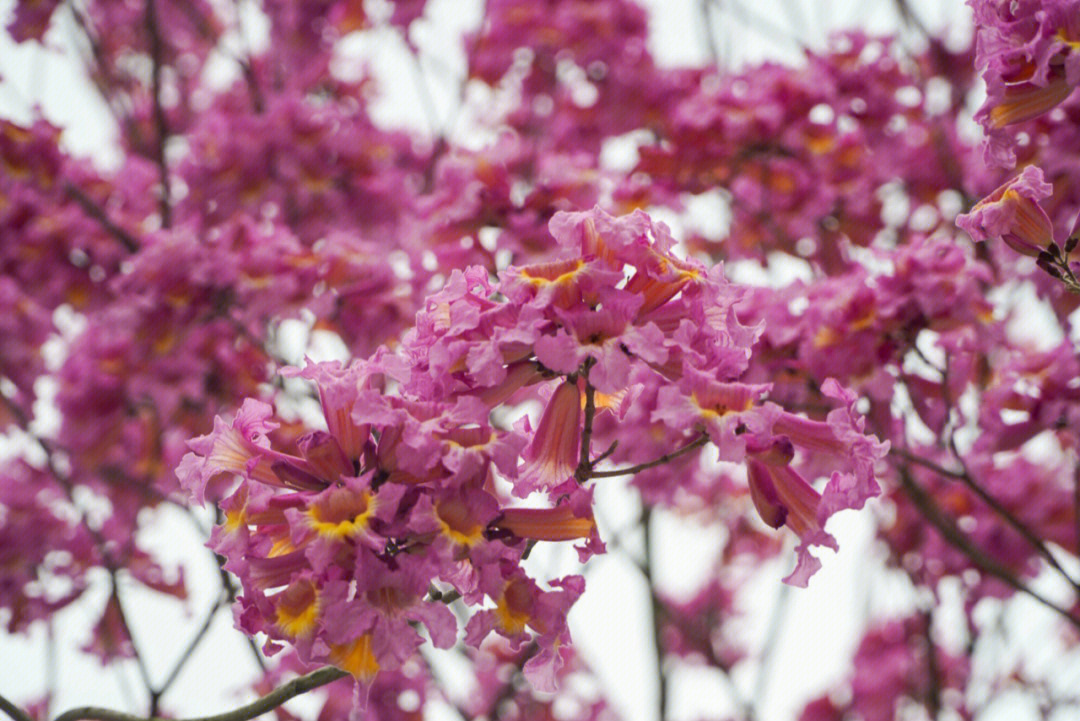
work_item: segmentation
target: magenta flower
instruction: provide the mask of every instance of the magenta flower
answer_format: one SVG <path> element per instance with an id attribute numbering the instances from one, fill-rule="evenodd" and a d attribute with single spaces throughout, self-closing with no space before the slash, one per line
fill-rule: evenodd
<path id="1" fill-rule="evenodd" d="M 810 545 L 822 545 L 836 550 L 838 546 L 832 536 L 824 531 L 824 521 L 820 514 L 822 496 L 797 472 L 786 463 L 776 463 L 752 458 L 747 461 L 749 485 L 754 506 L 765 523 L 774 528 L 787 525 L 802 540 L 797 550 L 798 562 L 794 571 L 784 581 L 793 585 L 805 588 L 809 579 L 821 566 L 820 561 L 809 553 Z"/>
<path id="2" fill-rule="evenodd" d="M 557 486 L 572 477 L 579 461 L 581 420 L 581 396 L 576 382 L 563 382 L 557 387 L 549 400 L 530 444 L 522 454 L 527 463 L 519 472 L 515 493 L 524 496 L 532 491 Z"/>
<path id="3" fill-rule="evenodd" d="M 271 648 L 289 643 L 307 663 L 332 663 L 352 673 L 362 696 L 380 673 L 401 668 L 421 642 L 412 624 L 424 624 L 437 646 L 454 644 L 457 621 L 442 601 L 450 591 L 475 611 L 465 626 L 465 643 L 477 647 L 493 630 L 518 648 L 530 640 L 537 650 L 523 670 L 538 688 L 551 690 L 567 657 L 566 613 L 584 589 L 581 577 L 551 581 L 549 591 L 523 572 L 521 562 L 534 543 L 576 541 L 580 560 L 605 551 L 594 516 L 592 482 L 607 464 L 643 464 L 656 479 L 685 476 L 682 493 L 716 494 L 715 503 L 747 494 L 769 527 L 787 526 L 800 537 L 799 565 L 788 581 L 804 585 L 818 563 L 807 548 L 836 543 L 823 529 L 828 516 L 841 508 L 858 507 L 877 490 L 872 470 L 884 447 L 864 435 L 852 394 L 827 381 L 821 391 L 846 403 L 822 421 L 796 417 L 764 398 L 771 386 L 743 381 L 760 328 L 739 324 L 734 309 L 737 293 L 716 270 L 676 257 L 670 232 L 641 213 L 618 219 L 598 210 L 554 216 L 550 226 L 563 256 L 543 263 L 508 268 L 496 282 L 480 267 L 455 273 L 431 296 L 397 351 L 382 349 L 363 362 L 311 364 L 285 374 L 314 381 L 326 428 L 283 433 L 267 404 L 249 400 L 230 424 L 218 419 L 212 433 L 193 440 L 179 470 L 184 486 L 201 499 L 212 478 L 236 485 L 221 504 L 226 516 L 211 542 L 243 584 L 237 623 L 249 633 L 266 633 Z M 748 466 L 749 487 L 702 481 L 701 453 Z M 544 406 L 534 430 L 526 416 L 514 423 L 503 414 L 507 402 L 540 399 Z M 514 507 L 507 496 L 546 495 L 538 506 Z M 805 479 L 832 474 L 821 494 Z"/>
<path id="4" fill-rule="evenodd" d="M 993 238 L 1000 238 L 1017 252 L 1033 257 L 1048 249 L 1054 242 L 1053 228 L 1047 215 L 1038 202 L 1051 196 L 1054 187 L 1044 181 L 1041 170 L 1033 166 L 1026 166 L 1020 174 L 977 203 L 969 213 L 957 216 L 956 224 L 978 242 Z"/>
<path id="5" fill-rule="evenodd" d="M 968 0 L 974 11 L 977 31 L 976 65 L 981 68 L 987 87 L 987 100 L 975 116 L 988 134 L 987 159 L 1008 167 L 1015 163 L 1013 134 L 1005 129 L 1009 126 L 1038 117 L 1062 103 L 1080 82 L 1080 7 L 1075 0 L 1025 0 L 1009 3 L 992 0 Z"/>

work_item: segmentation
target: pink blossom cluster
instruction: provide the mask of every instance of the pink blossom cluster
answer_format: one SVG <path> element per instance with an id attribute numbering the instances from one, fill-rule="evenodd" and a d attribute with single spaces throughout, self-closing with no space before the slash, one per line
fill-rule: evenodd
<path id="1" fill-rule="evenodd" d="M 428 137 L 375 122 L 378 82 L 362 67 L 341 67 L 344 41 L 395 32 L 422 72 L 436 65 L 421 47 L 431 11 L 424 2 L 261 2 L 266 48 L 243 47 L 245 23 L 225 2 L 15 2 L 7 30 L 19 42 L 46 41 L 62 12 L 87 51 L 87 74 L 115 118 L 119 159 L 108 171 L 71 156 L 53 124 L 0 120 L 0 426 L 29 450 L 0 468 L 0 612 L 10 631 L 24 633 L 109 575 L 183 598 L 184 578 L 138 545 L 162 505 L 189 506 L 175 479 L 225 514 L 211 541 L 243 586 L 236 613 L 240 629 L 288 648 L 260 691 L 316 663 L 335 663 L 362 681 L 373 717 L 412 718 L 431 700 L 456 703 L 463 716 L 564 717 L 570 676 L 590 673 L 570 647 L 565 616 L 583 590 L 582 577 L 534 578 L 522 566 L 535 542 L 575 542 L 582 557 L 623 546 L 624 534 L 596 525 L 595 488 L 625 474 L 644 509 L 690 517 L 723 536 L 707 578 L 680 597 L 648 575 L 661 663 L 702 663 L 724 674 L 764 662 L 745 637 L 745 589 L 773 558 L 785 564 L 785 524 L 800 542 L 791 582 L 804 585 L 818 564 L 812 546 L 835 546 L 825 523 L 837 509 L 860 507 L 882 482 L 873 517 L 883 565 L 923 602 L 957 590 L 972 650 L 993 639 L 978 610 L 1038 591 L 1046 575 L 1067 581 L 1076 547 L 1077 388 L 1075 219 L 1080 211 L 1076 2 L 973 0 L 976 46 L 962 49 L 941 39 L 839 34 L 790 64 L 664 68 L 650 53 L 650 13 L 630 0 L 486 4 L 480 25 L 464 37 L 463 117 L 478 116 L 484 142 L 465 142 L 437 112 Z M 966 659 L 928 652 L 925 618 L 869 624 L 848 684 L 807 708 L 807 718 L 891 718 L 916 706 L 970 715 Z M 458 643 L 480 690 L 465 702 L 442 693 L 417 648 Z M 290 369 L 279 337 L 285 320 L 339 341 L 350 361 Z M 117 596 L 103 606 L 86 649 L 107 661 L 137 653 Z M 976 117 L 988 135 L 985 164 L 966 109 L 980 71 L 989 92 Z M 721 206 L 729 228 L 694 231 L 701 195 Z M 350 683 L 330 686 L 322 719 L 340 718 L 353 703 Z M 574 698 L 577 717 L 608 718 L 607 704 Z M 521 665 L 538 688 L 563 687 L 554 699 L 517 682 Z M 635 208 L 680 222 L 680 244 L 664 226 Z M 36 415 L 51 405 L 61 413 L 55 430 Z M 1062 621 L 1077 620 L 1075 598 L 1056 609 Z"/>
<path id="2" fill-rule="evenodd" d="M 475 267 L 452 275 L 443 289 L 430 297 L 396 353 L 381 351 L 362 363 L 312 365 L 291 373 L 316 383 L 327 429 L 279 439 L 271 405 L 249 399 L 230 422 L 219 418 L 212 433 L 194 440 L 177 473 L 199 503 L 221 476 L 242 481 L 221 503 L 227 520 L 215 530 L 213 546 L 244 585 L 237 620 L 245 630 L 295 645 L 305 662 L 333 662 L 367 685 L 381 669 L 397 669 L 414 653 L 422 638 L 409 622 L 421 622 L 438 648 L 455 644 L 457 623 L 440 596 L 451 589 L 477 610 L 465 627 L 465 642 L 475 648 L 493 631 L 519 647 L 529 640 L 539 649 L 523 668 L 536 687 L 551 691 L 569 635 L 565 615 L 585 586 L 579 575 L 549 581 L 545 591 L 519 565 L 533 542 L 581 540 L 581 560 L 604 550 L 592 511 L 592 484 L 600 452 L 617 463 L 644 464 L 679 448 L 710 445 L 712 457 L 745 465 L 752 502 L 767 526 L 791 528 L 802 540 L 790 582 L 802 586 L 821 564 L 808 551 L 812 545 L 837 546 L 823 524 L 837 510 L 859 507 L 878 491 L 873 468 L 888 447 L 865 435 L 852 396 L 830 380 L 823 391 L 843 404 L 822 421 L 793 414 L 764 399 L 769 385 L 741 383 L 756 332 L 738 323 L 731 310 L 732 289 L 717 269 L 675 256 L 668 228 L 639 213 L 620 219 L 596 211 L 555 215 L 550 229 L 561 249 L 559 260 L 507 268 L 494 283 L 485 269 Z M 509 428 L 492 421 L 497 411 L 532 396 L 545 404 L 535 428 L 526 415 Z M 543 507 L 520 506 L 513 498 L 546 498 Z M 805 478 L 832 474 L 820 493 Z"/>
<path id="3" fill-rule="evenodd" d="M 658 203 L 678 205 L 681 193 L 701 194 L 719 186 L 729 195 L 733 216 L 731 232 L 721 245 L 707 249 L 723 257 L 764 259 L 776 250 L 808 259 L 834 272 L 848 263 L 848 247 L 872 245 L 882 231 L 911 232 L 905 227 L 890 229 L 882 224 L 882 189 L 899 180 L 911 206 L 936 208 L 943 187 L 983 188 L 985 171 L 977 166 L 970 146 L 962 140 L 950 111 L 960 106 L 970 81 L 967 53 L 952 53 L 936 41 L 923 55 L 905 56 L 893 39 L 850 33 L 834 37 L 825 53 L 807 53 L 803 68 L 768 63 L 737 73 L 703 72 L 669 101 L 671 110 L 655 123 L 656 140 L 639 147 L 640 161 L 615 191 L 616 200 L 628 204 Z M 945 81 L 950 90 L 943 97 L 934 90 Z M 936 224 L 944 220 L 939 209 Z"/>
<path id="4" fill-rule="evenodd" d="M 1016 161 L 1014 134 L 1009 127 L 1044 114 L 1066 100 L 1080 81 L 1080 5 L 1073 0 L 1023 0 L 1019 2 L 1006 2 L 1002 0 L 968 0 L 974 12 L 977 31 L 976 62 L 987 85 L 987 98 L 976 117 L 987 132 L 986 156 L 988 161 L 1011 167 Z"/>
<path id="5" fill-rule="evenodd" d="M 1071 258 L 1080 206 L 1074 151 L 1076 102 L 1072 92 L 1080 81 L 1080 25 L 1077 20 L 1080 6 L 1071 1 L 1006 3 L 972 0 L 977 30 L 976 63 L 982 70 L 988 96 L 976 115 L 986 134 L 985 149 L 987 162 L 1020 170 L 958 219 L 958 224 L 976 240 L 1000 239 L 1014 251 L 1037 258 L 1039 272 L 1031 275 L 1041 293 L 1049 297 L 1060 315 L 1065 316 L 1076 307 L 1074 299 L 1061 297 L 1077 286 L 1075 272 L 1080 269 Z"/>
<path id="6" fill-rule="evenodd" d="M 814 700 L 803 711 L 799 721 L 837 721 L 854 717 L 866 721 L 890 721 L 905 713 L 913 713 L 920 707 L 932 709 L 934 713 L 952 713 L 958 718 L 973 718 L 962 692 L 971 677 L 970 658 L 943 650 L 934 640 L 936 630 L 930 627 L 931 618 L 927 613 L 882 622 L 869 629 L 857 648 L 853 661 L 854 674 L 849 687 Z"/>

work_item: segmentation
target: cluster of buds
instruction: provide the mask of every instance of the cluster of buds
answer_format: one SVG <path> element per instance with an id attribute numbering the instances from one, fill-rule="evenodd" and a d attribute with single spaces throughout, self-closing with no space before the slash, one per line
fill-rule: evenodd
<path id="1" fill-rule="evenodd" d="M 739 290 L 725 281 L 720 270 L 677 257 L 669 230 L 640 212 L 620 219 L 595 211 L 556 215 L 550 225 L 559 250 L 555 261 L 509 268 L 494 281 L 482 267 L 453 272 L 443 289 L 431 296 L 399 347 L 350 364 L 324 363 L 286 372 L 317 385 L 326 429 L 299 434 L 274 421 L 271 405 L 249 398 L 230 422 L 217 418 L 213 432 L 193 440 L 177 474 L 198 502 L 228 492 L 219 504 L 226 518 L 210 542 L 243 584 L 237 619 L 243 630 L 293 645 L 305 662 L 334 664 L 350 672 L 366 689 L 379 671 L 399 668 L 421 644 L 420 625 L 438 648 L 457 643 L 457 622 L 445 602 L 458 599 L 475 610 L 465 628 L 464 642 L 477 648 L 492 631 L 518 648 L 530 641 L 537 651 L 523 669 L 536 688 L 552 689 L 568 643 L 567 612 L 585 588 L 580 575 L 551 580 L 544 587 L 525 573 L 521 563 L 535 542 L 577 541 L 581 561 L 604 550 L 593 514 L 592 484 L 697 453 L 699 464 L 744 463 L 753 503 L 768 526 L 792 528 L 802 541 L 792 583 L 804 584 L 820 563 L 809 552 L 810 545 L 836 546 L 823 524 L 835 510 L 858 507 L 877 491 L 873 468 L 887 448 L 864 433 L 852 396 L 832 382 L 823 391 L 843 403 L 823 421 L 797 416 L 764 399 L 769 385 L 741 383 L 758 331 L 739 324 L 732 309 Z M 527 415 L 508 423 L 511 410 L 537 400 L 544 406 L 534 427 Z M 821 493 L 806 479 L 831 476 Z"/>

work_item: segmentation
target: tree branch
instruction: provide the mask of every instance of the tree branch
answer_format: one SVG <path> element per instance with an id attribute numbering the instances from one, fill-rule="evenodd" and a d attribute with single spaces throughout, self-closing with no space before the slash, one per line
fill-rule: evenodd
<path id="1" fill-rule="evenodd" d="M 347 672 L 332 666 L 327 666 L 292 680 L 253 702 L 228 712 L 210 716 L 186 719 L 182 721 L 246 721 L 276 708 L 296 696 L 348 676 Z M 65 712 L 56 717 L 53 721 L 169 721 L 158 717 L 146 718 L 108 709 L 93 707 L 78 707 Z M 33 721 L 28 718 L 16 718 L 16 721 Z"/>
<path id="2" fill-rule="evenodd" d="M 212 606 L 203 621 L 198 630 L 189 642 L 163 683 L 151 693 L 151 715 L 156 715 L 158 702 L 176 680 L 184 667 L 190 659 L 198 646 L 205 637 L 213 621 L 224 604 L 226 593 L 224 588 Z"/>
<path id="3" fill-rule="evenodd" d="M 615 477 L 635 474 L 641 471 L 663 464 L 703 446 L 709 441 L 708 434 L 702 433 L 700 436 L 685 446 L 651 461 L 633 466 L 624 468 L 604 471 L 594 471 L 590 474 L 592 478 Z"/>
<path id="4" fill-rule="evenodd" d="M 999 579 L 1018 592 L 1025 594 L 1060 615 L 1080 631 L 1080 619 L 1073 616 L 1065 609 L 1018 580 L 1008 568 L 986 554 L 975 544 L 938 508 L 929 494 L 915 482 L 907 468 L 901 466 L 898 470 L 902 488 L 923 515 L 938 531 L 946 541 L 964 553 L 981 570 Z"/>
<path id="5" fill-rule="evenodd" d="M 596 361 L 591 357 L 584 362 L 582 373 L 585 384 L 585 397 L 584 418 L 579 457 L 579 463 L 575 471 L 574 476 L 579 483 L 584 483 L 591 477 L 594 464 L 590 459 L 591 452 L 590 448 L 596 409 L 595 404 L 595 390 L 589 380 L 589 370 Z"/>
<path id="6" fill-rule="evenodd" d="M 13 721 L 34 721 L 32 717 L 25 711 L 10 701 L 2 695 L 0 695 L 0 711 L 2 711 Z"/>
<path id="7" fill-rule="evenodd" d="M 653 553 L 655 546 L 651 527 L 652 519 L 652 508 L 646 505 L 641 520 L 644 537 L 645 558 L 641 568 L 647 584 L 652 618 L 652 636 L 656 655 L 658 692 L 657 705 L 657 721 L 665 721 L 667 714 L 667 703 L 668 695 L 667 678 L 664 666 L 665 654 L 663 639 L 663 605 L 657 593 L 653 576 Z"/>
<path id="8" fill-rule="evenodd" d="M 936 646 L 933 640 L 933 607 L 922 613 L 922 619 L 924 624 L 923 635 L 927 656 L 926 660 L 928 679 L 928 686 L 925 701 L 930 720 L 935 721 L 939 718 L 942 705 L 942 683 L 941 672 L 936 655 Z"/>
<path id="9" fill-rule="evenodd" d="M 149 42 L 152 66 L 151 87 L 153 106 L 153 116 L 156 134 L 156 141 L 154 149 L 155 159 L 159 169 L 160 181 L 160 190 L 159 205 L 161 217 L 161 226 L 168 229 L 171 225 L 171 193 L 167 162 L 165 155 L 165 146 L 168 135 L 168 128 L 161 96 L 161 76 L 164 48 L 159 30 L 156 9 L 156 0 L 147 0 L 145 21 Z"/>
<path id="10" fill-rule="evenodd" d="M 959 480 L 973 493 L 1003 519 L 1032 546 L 1067 583 L 1080 595 L 1080 585 L 1063 567 L 1042 540 L 1034 532 L 999 501 L 982 487 L 971 472 L 957 445 L 955 437 L 955 426 L 950 425 L 945 434 L 945 443 L 962 469 L 960 474 L 949 476 Z M 954 405 L 949 390 L 950 363 L 947 355 L 942 380 L 943 399 L 948 409 L 948 416 L 951 420 Z"/>
<path id="11" fill-rule="evenodd" d="M 151 701 L 150 705 L 152 714 L 156 712 L 156 699 L 153 685 L 149 673 L 149 669 L 143 656 L 138 649 L 119 595 L 119 587 L 117 578 L 118 570 L 114 559 L 108 557 L 106 565 L 110 582 L 110 597 L 116 606 L 116 612 L 121 626 L 128 639 L 142 681 Z"/>
<path id="12" fill-rule="evenodd" d="M 911 463 L 928 469 L 942 476 L 953 479 L 960 479 L 964 477 L 964 472 L 949 469 L 899 446 L 893 446 L 889 448 L 889 453 Z"/>
<path id="13" fill-rule="evenodd" d="M 76 504 L 73 484 L 57 462 L 56 453 L 51 442 L 30 430 L 30 418 L 13 402 L 0 393 L 0 398 L 16 418 L 17 422 L 27 435 L 39 445 L 45 455 L 46 466 L 73 506 L 80 511 L 79 523 L 87 532 L 93 541 L 102 563 L 108 575 L 110 586 L 109 597 L 115 604 L 120 623 L 129 640 L 142 679 L 148 694 L 153 695 L 153 688 L 146 663 L 140 654 L 127 620 L 119 594 L 117 577 L 120 565 L 110 552 L 107 541 L 100 532 L 87 521 L 86 513 Z"/>
<path id="14" fill-rule="evenodd" d="M 98 222 L 102 228 L 117 240 L 130 254 L 139 250 L 140 245 L 134 236 L 110 219 L 104 210 L 73 183 L 67 182 L 64 187 L 65 193 L 79 205 L 85 213 Z"/>

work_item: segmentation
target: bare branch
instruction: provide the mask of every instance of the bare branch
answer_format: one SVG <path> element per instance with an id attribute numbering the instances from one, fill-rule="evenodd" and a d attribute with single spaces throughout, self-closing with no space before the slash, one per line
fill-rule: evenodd
<path id="1" fill-rule="evenodd" d="M 685 446 L 651 461 L 633 466 L 624 468 L 604 471 L 592 471 L 591 478 L 615 477 L 635 474 L 643 470 L 657 466 L 670 461 L 708 443 L 709 439 L 707 434 L 703 433 L 694 440 Z"/>
<path id="2" fill-rule="evenodd" d="M 156 162 L 159 168 L 160 182 L 160 193 L 159 204 L 162 228 L 171 227 L 171 193 L 167 162 L 165 155 L 165 147 L 168 135 L 168 129 L 161 94 L 161 76 L 164 47 L 158 25 L 156 9 L 156 0 L 147 0 L 145 21 L 149 42 L 152 65 L 151 84 L 156 141 L 154 148 Z"/>
<path id="3" fill-rule="evenodd" d="M 110 219 L 104 210 L 80 189 L 70 182 L 65 185 L 65 192 L 71 198 L 82 208 L 84 212 L 95 220 L 129 252 L 133 253 L 139 250 L 140 245 L 134 236 Z"/>
<path id="4" fill-rule="evenodd" d="M 33 721 L 33 718 L 25 711 L 10 701 L 2 695 L 0 695 L 0 711 L 2 711 L 13 721 Z"/>
<path id="5" fill-rule="evenodd" d="M 665 721 L 667 715 L 668 695 L 667 675 L 665 669 L 665 652 L 663 640 L 664 606 L 658 595 L 653 574 L 653 557 L 655 549 L 655 539 L 652 532 L 652 507 L 645 506 L 641 522 L 644 535 L 645 557 L 641 569 L 648 587 L 652 624 L 652 636 L 656 655 L 658 692 L 657 705 L 657 721 Z"/>
<path id="6" fill-rule="evenodd" d="M 180 673 L 192 656 L 197 647 L 205 637 L 220 609 L 224 607 L 226 592 L 223 590 L 210 609 L 199 628 L 196 632 L 164 681 L 151 695 L 154 706 L 152 714 L 156 712 L 156 704 L 168 690 L 178 677 Z"/>
<path id="7" fill-rule="evenodd" d="M 276 708 L 291 699 L 308 691 L 348 676 L 347 672 L 332 666 L 327 666 L 292 680 L 253 702 L 228 712 L 210 716 L 186 719 L 182 721 L 246 721 Z M 170 721 L 159 717 L 146 718 L 108 709 L 93 707 L 78 707 L 58 715 L 53 721 Z M 23 718 L 12 717 L 18 721 L 32 721 L 29 717 Z"/>
<path id="8" fill-rule="evenodd" d="M 923 515 L 938 531 L 946 541 L 968 556 L 979 569 L 999 579 L 1018 592 L 1023 593 L 1060 615 L 1076 628 L 1080 630 L 1080 620 L 1072 615 L 1068 611 L 1023 583 L 1005 566 L 989 556 L 970 540 L 964 532 L 946 515 L 938 508 L 930 494 L 916 483 L 907 468 L 901 466 L 898 470 L 902 488 Z"/>

